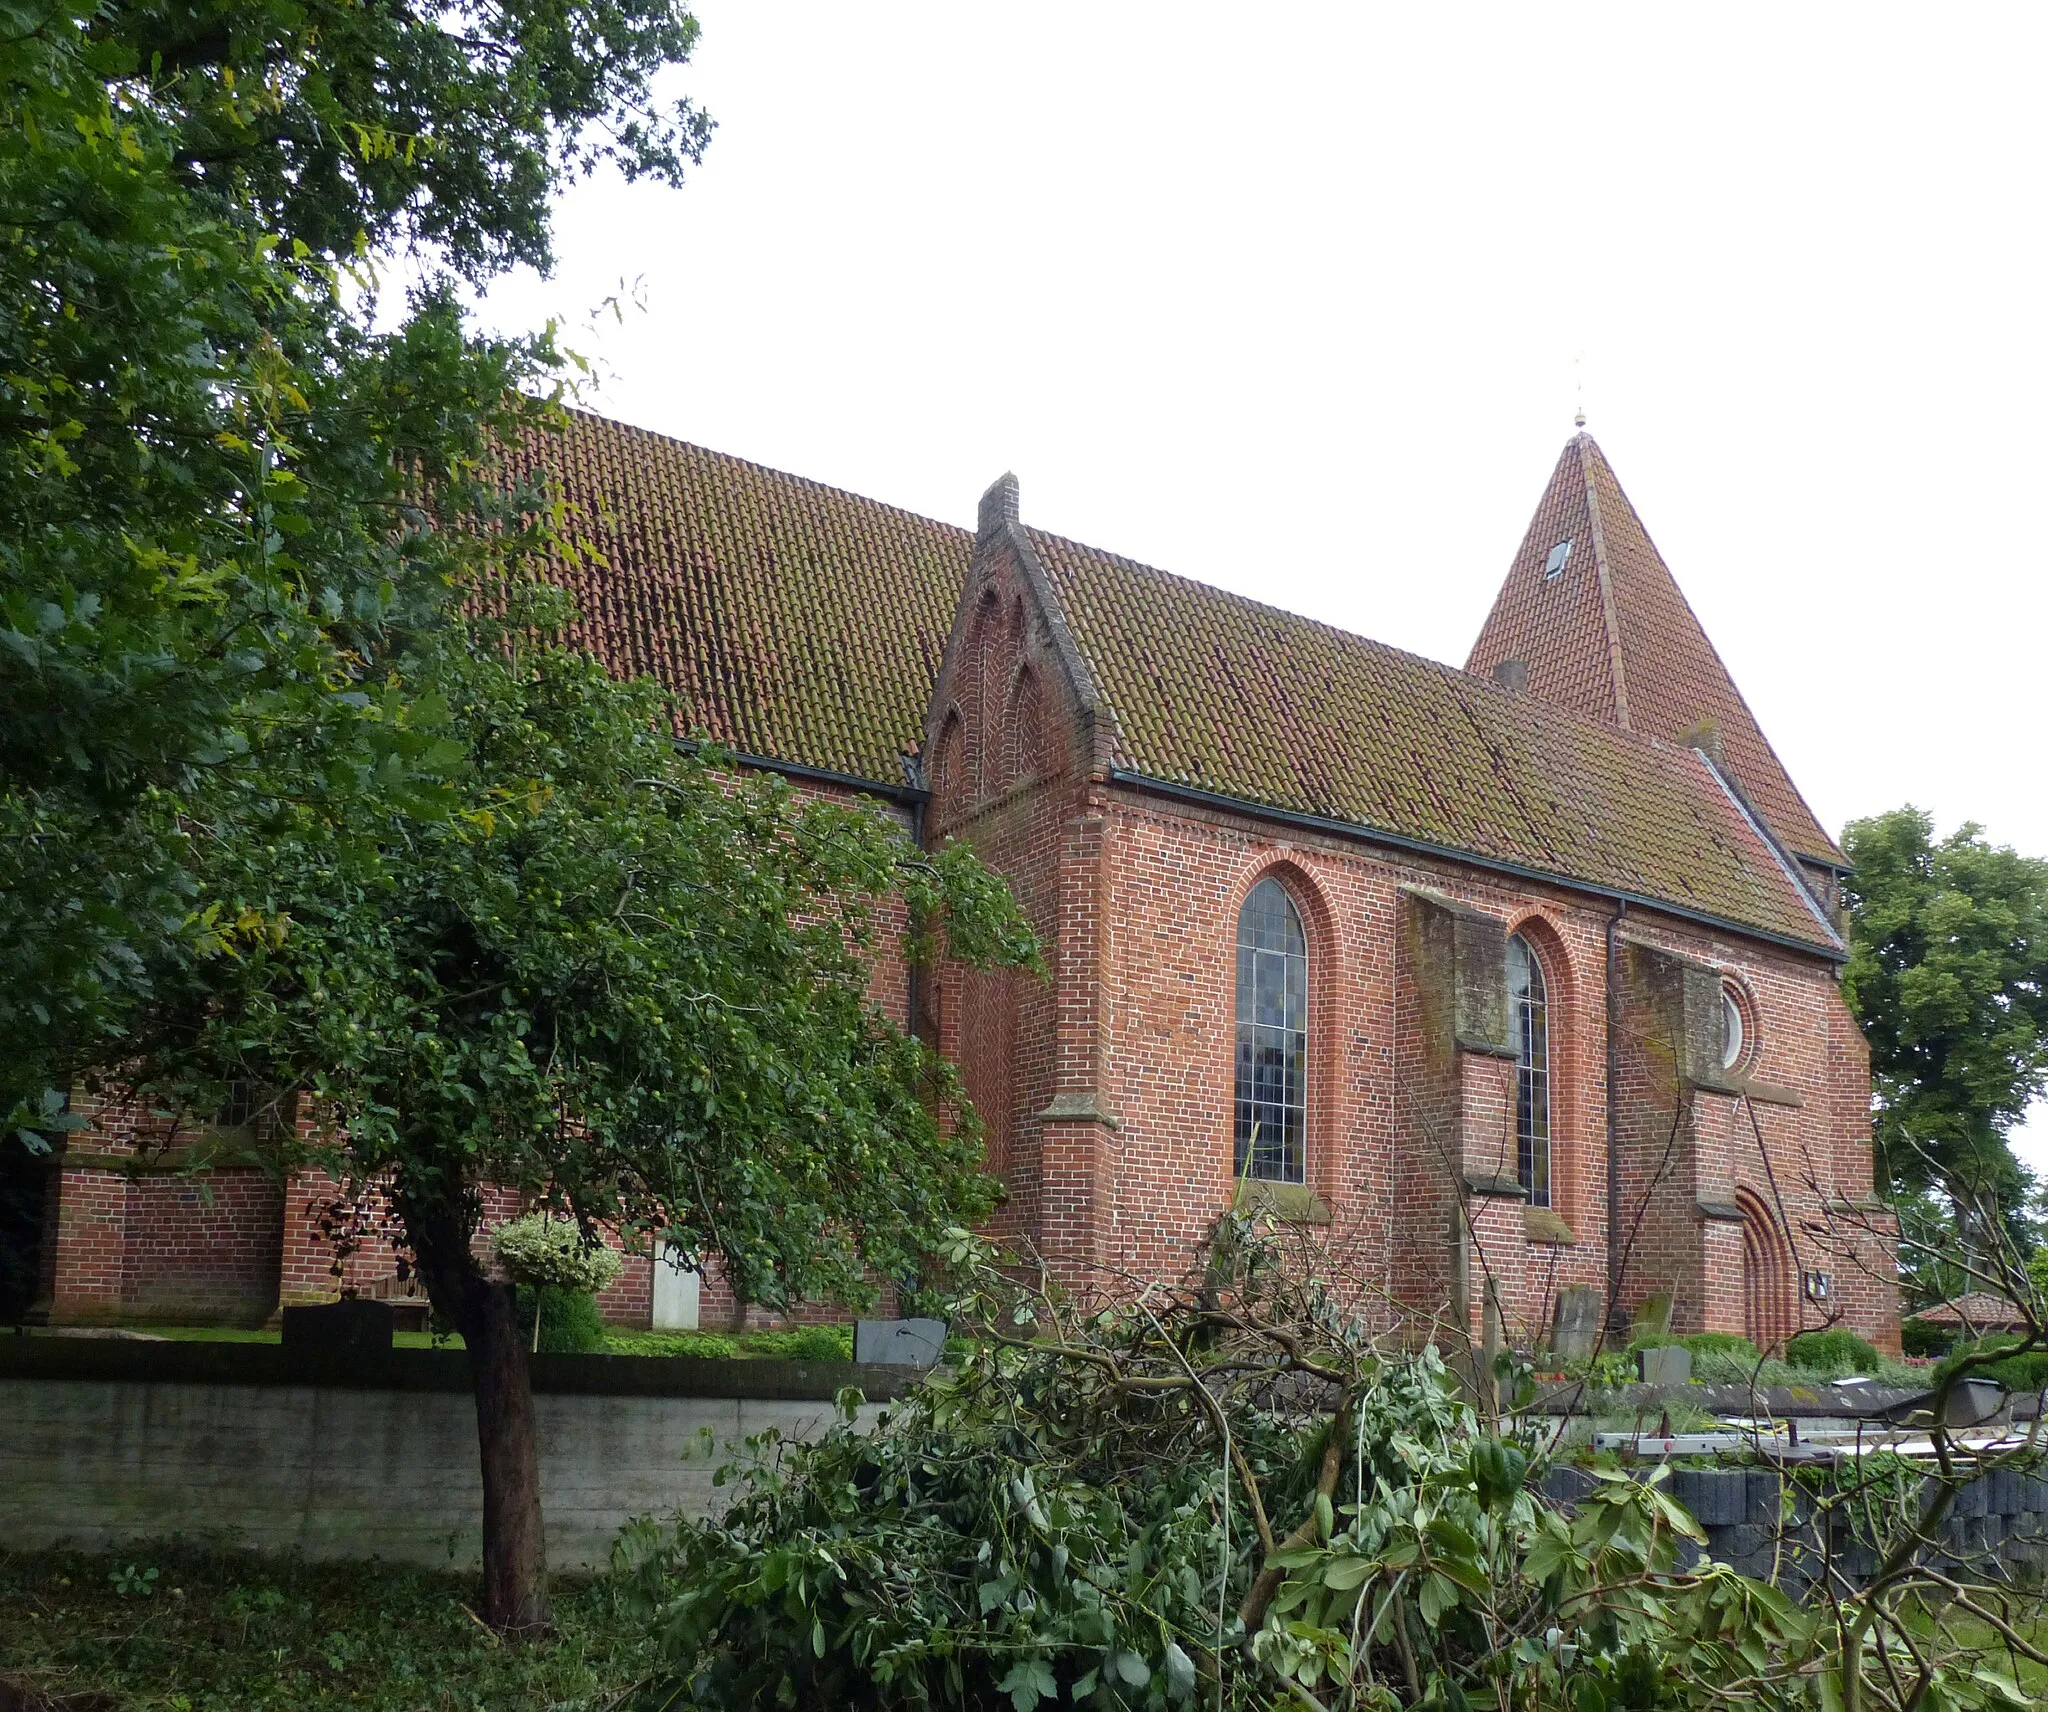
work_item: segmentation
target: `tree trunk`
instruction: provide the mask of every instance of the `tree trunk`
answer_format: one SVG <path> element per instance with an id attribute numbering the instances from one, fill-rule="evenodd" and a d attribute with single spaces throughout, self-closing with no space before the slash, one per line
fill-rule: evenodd
<path id="1" fill-rule="evenodd" d="M 498 1631 L 521 1638 L 538 1638 L 552 1632 L 539 1484 L 536 1419 L 527 1353 L 517 1327 L 510 1290 L 487 1279 L 469 1249 L 470 1220 L 440 1197 L 400 1196 L 400 1207 L 431 1302 L 457 1327 L 467 1347 L 476 1407 L 482 1478 L 483 1620 Z"/>

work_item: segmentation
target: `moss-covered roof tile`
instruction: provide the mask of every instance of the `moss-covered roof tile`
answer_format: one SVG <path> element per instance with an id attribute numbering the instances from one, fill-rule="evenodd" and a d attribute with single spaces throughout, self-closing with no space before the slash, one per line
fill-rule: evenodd
<path id="1" fill-rule="evenodd" d="M 1025 531 L 1116 724 L 1117 765 L 1151 779 L 1369 829 L 1651 899 L 1799 942 L 1829 948 L 1830 936 L 1786 870 L 1694 751 L 1641 736 L 1380 643 L 1040 531 Z"/>

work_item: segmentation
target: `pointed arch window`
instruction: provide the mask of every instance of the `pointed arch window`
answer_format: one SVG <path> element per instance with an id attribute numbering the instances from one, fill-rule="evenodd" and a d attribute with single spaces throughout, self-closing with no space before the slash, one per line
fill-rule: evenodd
<path id="1" fill-rule="evenodd" d="M 1516 1051 L 1516 1107 L 1517 1179 L 1532 1206 L 1547 1207 L 1551 1204 L 1551 1166 L 1549 1080 L 1550 1066 L 1547 991 L 1541 963 L 1529 942 L 1517 933 L 1508 942 L 1510 1022 Z"/>
<path id="2" fill-rule="evenodd" d="M 1236 992 L 1237 1047 L 1235 1077 L 1235 1174 L 1257 1180 L 1290 1183 L 1305 1182 L 1307 947 L 1298 907 L 1277 880 L 1267 877 L 1251 889 L 1238 918 Z"/>

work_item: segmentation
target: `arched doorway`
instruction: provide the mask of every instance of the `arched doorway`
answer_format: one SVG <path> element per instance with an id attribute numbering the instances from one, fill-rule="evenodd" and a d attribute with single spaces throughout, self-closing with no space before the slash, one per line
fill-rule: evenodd
<path id="1" fill-rule="evenodd" d="M 1796 1331 L 1796 1309 L 1792 1294 L 1795 1277 L 1791 1253 L 1778 1220 L 1763 1200 L 1747 1190 L 1738 1190 L 1737 1202 L 1743 1213 L 1742 1227 L 1745 1334 L 1761 1351 L 1771 1352 Z"/>

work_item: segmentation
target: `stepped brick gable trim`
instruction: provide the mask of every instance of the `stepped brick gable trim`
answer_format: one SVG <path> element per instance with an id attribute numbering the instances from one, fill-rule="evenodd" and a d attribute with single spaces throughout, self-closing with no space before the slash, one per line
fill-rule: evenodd
<path id="1" fill-rule="evenodd" d="M 1473 675 L 1490 676 L 1507 661 L 1524 663 L 1529 694 L 1668 743 L 1717 742 L 1728 773 L 1781 841 L 1798 857 L 1829 868 L 1846 868 L 1846 858 L 1819 824 L 1765 736 L 1594 439 L 1582 431 L 1567 444 L 1466 666 Z M 1552 553 L 1563 542 L 1573 543 L 1562 568 L 1547 575 Z"/>

